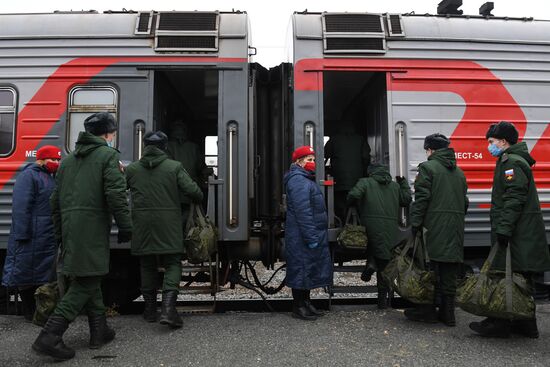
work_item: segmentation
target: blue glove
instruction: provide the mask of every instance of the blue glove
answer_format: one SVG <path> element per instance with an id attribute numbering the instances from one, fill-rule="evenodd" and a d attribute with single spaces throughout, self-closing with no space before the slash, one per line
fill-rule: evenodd
<path id="1" fill-rule="evenodd" d="M 318 243 L 310 243 L 312 244 L 308 244 L 308 247 L 311 249 L 317 248 L 318 247 Z"/>

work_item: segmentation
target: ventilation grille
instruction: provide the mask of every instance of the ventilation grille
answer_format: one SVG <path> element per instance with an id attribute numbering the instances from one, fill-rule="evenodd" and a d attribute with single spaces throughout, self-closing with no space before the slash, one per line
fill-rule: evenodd
<path id="1" fill-rule="evenodd" d="M 162 12 L 158 14 L 158 20 L 156 28 L 155 51 L 185 51 L 208 52 L 216 52 L 218 49 L 219 14 L 215 12 Z"/>
<path id="2" fill-rule="evenodd" d="M 217 31 L 218 13 L 183 12 L 167 12 L 159 14 L 158 30 L 169 31 Z"/>
<path id="3" fill-rule="evenodd" d="M 405 36 L 402 24 L 401 16 L 398 14 L 389 14 L 391 15 L 387 15 L 388 28 L 388 32 L 390 36 Z"/>
<path id="4" fill-rule="evenodd" d="M 379 14 L 353 13 L 325 13 L 322 18 L 323 26 L 324 53 L 385 53 L 385 25 L 384 17 Z"/>
<path id="5" fill-rule="evenodd" d="M 138 15 L 136 22 L 136 25 L 135 34 L 145 34 L 147 35 L 151 33 L 151 26 L 153 17 L 153 13 L 151 12 L 143 12 Z"/>
<path id="6" fill-rule="evenodd" d="M 325 32 L 348 32 L 371 33 L 378 33 L 383 32 L 383 28 L 381 20 L 381 16 L 373 14 L 325 14 Z"/>
<path id="7" fill-rule="evenodd" d="M 372 50 L 377 51 L 384 50 L 384 39 L 364 38 L 328 38 L 326 41 L 326 50 L 329 51 L 347 52 L 358 51 Z"/>
<path id="8" fill-rule="evenodd" d="M 216 37 L 210 36 L 211 37 L 201 36 L 159 36 L 157 39 L 157 49 L 167 49 L 174 50 L 172 49 L 187 50 L 209 50 L 216 49 Z"/>

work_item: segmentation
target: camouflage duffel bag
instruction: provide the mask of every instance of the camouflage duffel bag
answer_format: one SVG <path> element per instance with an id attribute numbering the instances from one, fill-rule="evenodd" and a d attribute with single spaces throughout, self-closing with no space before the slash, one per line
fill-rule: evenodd
<path id="1" fill-rule="evenodd" d="M 500 271 L 490 270 L 498 249 L 499 245 L 495 244 L 491 249 L 490 253 L 479 274 L 475 275 L 471 275 L 466 278 L 457 290 L 456 301 L 457 305 L 464 310 L 475 315 L 503 319 L 531 319 L 535 318 L 535 304 L 532 294 L 532 289 L 525 278 L 520 274 L 512 273 L 511 262 L 510 246 L 507 247 L 506 262 L 506 272 Z"/>
<path id="2" fill-rule="evenodd" d="M 49 317 L 54 310 L 58 303 L 60 299 L 60 293 L 57 281 L 47 283 L 37 288 L 34 295 L 36 303 L 36 309 L 33 318 L 32 322 L 39 326 L 44 326 Z"/>
<path id="3" fill-rule="evenodd" d="M 368 241 L 366 233 L 366 229 L 364 226 L 360 225 L 358 215 L 356 209 L 352 207 L 349 210 L 346 218 L 346 222 L 342 230 L 339 234 L 337 238 L 338 244 L 343 248 L 353 250 L 365 250 L 367 246 Z"/>
<path id="4" fill-rule="evenodd" d="M 187 224 L 186 235 L 184 242 L 185 252 L 190 263 L 199 263 L 207 261 L 210 259 L 211 255 L 215 253 L 217 249 L 217 241 L 218 237 L 217 230 L 214 225 L 210 222 L 209 218 L 204 215 L 199 205 L 192 204 L 189 217 Z"/>
<path id="5" fill-rule="evenodd" d="M 432 304 L 434 300 L 435 276 L 434 272 L 429 270 L 426 264 L 429 260 L 420 234 L 415 238 L 411 238 L 402 246 L 396 250 L 395 255 L 390 261 L 384 270 L 381 275 L 385 282 L 396 292 L 402 297 L 416 304 Z M 412 255 L 408 254 L 412 249 Z"/>

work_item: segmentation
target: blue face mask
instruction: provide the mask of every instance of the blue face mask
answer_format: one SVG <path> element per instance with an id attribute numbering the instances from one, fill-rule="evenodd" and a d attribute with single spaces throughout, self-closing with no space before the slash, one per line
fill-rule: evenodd
<path id="1" fill-rule="evenodd" d="M 488 146 L 488 150 L 492 156 L 497 157 L 498 157 L 502 154 L 503 150 L 500 148 L 496 146 L 497 145 L 493 143 Z"/>
<path id="2" fill-rule="evenodd" d="M 114 147 L 114 139 L 113 139 L 109 141 L 106 141 L 108 146 L 112 148 Z"/>

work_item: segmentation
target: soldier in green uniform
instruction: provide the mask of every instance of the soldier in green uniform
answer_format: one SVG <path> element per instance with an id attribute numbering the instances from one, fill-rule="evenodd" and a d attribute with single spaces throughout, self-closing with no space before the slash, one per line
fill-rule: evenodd
<path id="1" fill-rule="evenodd" d="M 140 257 L 142 295 L 145 301 L 144 318 L 151 323 L 156 321 L 156 303 L 158 272 L 158 267 L 162 266 L 165 270 L 162 288 L 162 303 L 160 323 L 175 327 L 182 327 L 182 320 L 175 307 L 181 278 L 181 261 L 183 250 L 182 210 L 181 200 L 184 196 L 199 204 L 204 195 L 180 163 L 170 159 L 165 152 L 168 138 L 162 131 L 148 133 L 144 136 L 145 151 L 140 160 L 129 165 L 126 171 L 128 187 L 131 191 L 132 205 L 132 217 L 135 228 L 132 244 L 132 254 Z"/>
<path id="2" fill-rule="evenodd" d="M 493 156 L 498 157 L 494 173 L 490 215 L 492 243 L 498 242 L 499 249 L 495 263 L 496 268 L 504 269 L 506 247 L 510 246 L 512 261 L 512 271 L 521 273 L 531 282 L 534 274 L 550 270 L 550 258 L 543 219 L 536 187 L 531 167 L 535 164 L 535 160 L 530 156 L 526 142 L 518 143 L 518 132 L 513 124 L 503 121 L 496 124 L 491 125 L 486 135 L 489 144 L 488 149 Z M 528 320 L 516 320 L 512 321 L 501 319 L 488 318 L 480 322 L 474 322 L 469 325 L 471 329 L 483 336 L 494 337 L 509 337 L 511 332 L 537 339 L 539 335 L 536 319 Z"/>
<path id="3" fill-rule="evenodd" d="M 109 238 L 113 215 L 118 227 L 118 243 L 131 241 L 132 227 L 126 192 L 126 183 L 119 159 L 119 152 L 113 148 L 117 127 L 115 120 L 109 113 L 97 113 L 88 117 L 84 122 L 85 132 L 81 132 L 78 138 L 75 150 L 63 161 L 56 178 L 57 186 L 50 199 L 55 233 L 62 250 L 62 274 L 70 279 L 69 288 L 60 301 L 32 346 L 35 351 L 52 356 L 56 359 L 65 360 L 73 358 L 75 351 L 64 344 L 62 337 L 68 326 L 83 309 L 87 313 L 90 330 L 90 348 L 98 348 L 114 338 L 115 332 L 107 325 L 101 289 L 101 278 L 109 272 L 109 259 L 110 251 Z"/>
<path id="4" fill-rule="evenodd" d="M 356 185 L 348 192 L 347 201 L 349 206 L 354 205 L 358 207 L 362 225 L 366 227 L 369 257 L 374 259 L 379 274 L 385 269 L 391 257 L 392 249 L 397 245 L 396 236 L 398 232 L 399 216 L 399 207 L 408 207 L 412 199 L 409 185 L 404 177 L 396 177 L 397 182 L 393 182 L 388 167 L 380 164 L 371 164 L 368 169 L 368 177 L 360 179 Z M 377 279 L 378 297 L 378 309 L 387 309 L 388 285 L 383 282 L 379 275 Z"/>
<path id="5" fill-rule="evenodd" d="M 432 305 L 421 305 L 405 311 L 405 316 L 410 320 L 436 323 L 438 319 L 448 326 L 455 326 L 455 298 L 459 268 L 463 261 L 464 219 L 468 207 L 467 188 L 465 176 L 462 170 L 457 167 L 454 150 L 448 147 L 450 142 L 444 135 L 437 133 L 425 137 L 424 148 L 429 159 L 418 166 L 418 173 L 414 184 L 415 192 L 415 200 L 410 211 L 410 219 L 413 235 L 422 232 L 431 264 L 434 268 L 437 280 L 436 289 L 436 298 Z M 439 305 L 439 316 L 436 312 L 436 305 Z"/>

